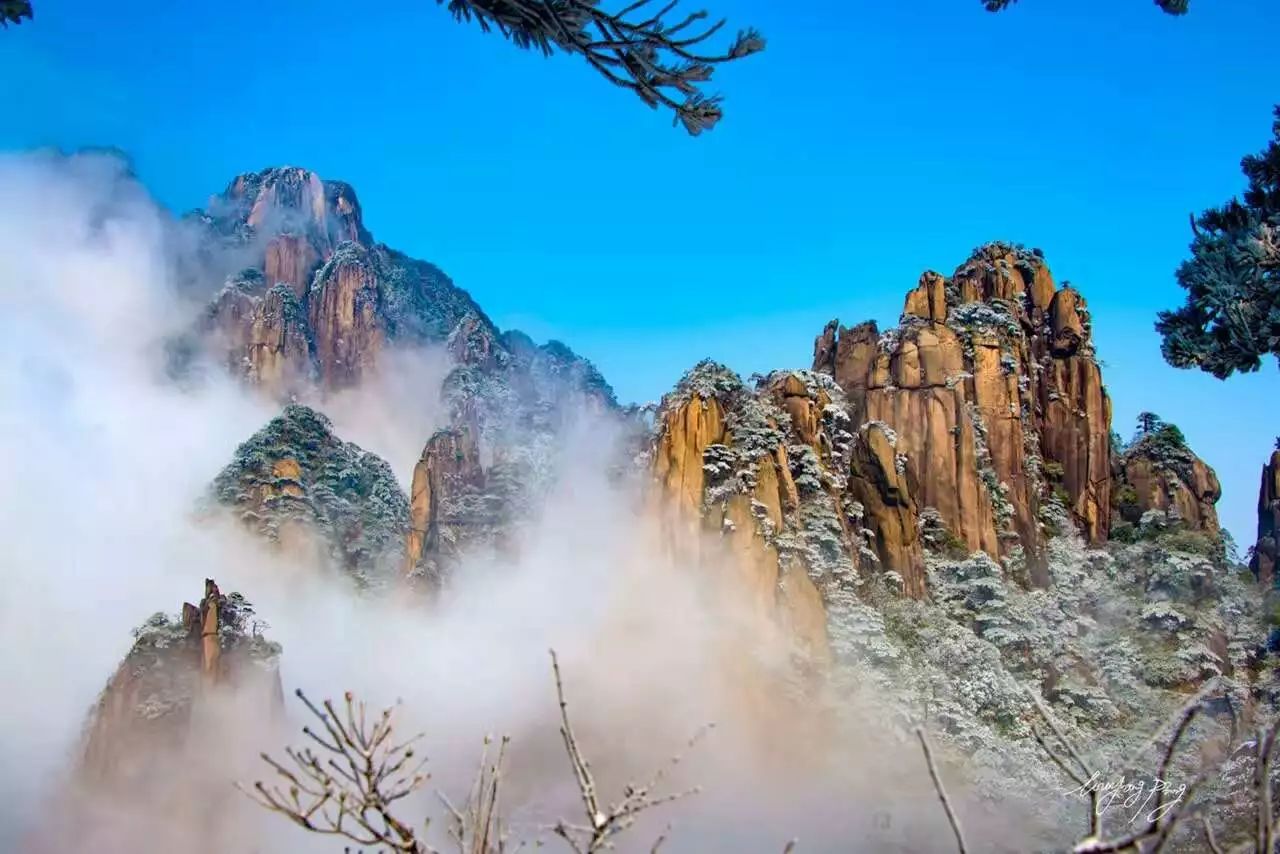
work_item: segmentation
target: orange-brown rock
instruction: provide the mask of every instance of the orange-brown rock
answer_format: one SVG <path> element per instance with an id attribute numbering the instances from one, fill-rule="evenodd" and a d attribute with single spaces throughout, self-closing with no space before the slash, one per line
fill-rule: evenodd
<path id="1" fill-rule="evenodd" d="M 137 631 L 135 643 L 105 688 L 91 715 L 86 731 L 82 767 L 90 780 L 118 785 L 143 784 L 147 770 L 163 753 L 180 749 L 192 735 L 199 708 L 215 690 L 235 691 L 244 706 L 256 710 L 261 720 L 269 720 L 282 711 L 282 694 L 277 666 L 279 648 L 254 632 L 251 607 L 237 594 L 223 595 L 213 580 L 205 580 L 205 594 L 198 605 L 184 603 L 180 620 L 157 613 Z"/>
<path id="2" fill-rule="evenodd" d="M 766 390 L 775 404 L 789 416 L 792 434 L 801 442 L 819 450 L 824 408 L 831 403 L 831 398 L 825 391 L 819 390 L 812 392 L 798 375 L 792 372 L 781 374 Z"/>
<path id="3" fill-rule="evenodd" d="M 875 339 L 867 323 L 849 330 L 830 323 L 816 343 L 814 369 L 830 373 L 847 394 L 860 423 L 880 420 L 899 436 L 898 449 L 917 488 L 914 498 L 920 508 L 932 507 L 960 542 L 998 558 L 1020 547 L 1033 583 L 1047 583 L 1040 506 L 1052 496 L 1063 497 L 1091 542 L 1106 539 L 1110 500 L 1110 407 L 1093 354 L 1085 303 L 1072 288 L 1057 290 L 1041 255 L 1004 244 L 983 246 L 948 279 L 927 272 L 906 299 L 901 326 Z M 1046 466 L 1064 472 L 1050 484 Z M 853 357 L 875 347 L 873 359 Z"/>
<path id="4" fill-rule="evenodd" d="M 903 311 L 903 315 L 908 315 L 936 322 L 943 322 L 947 319 L 946 279 L 935 272 L 930 271 L 923 274 L 916 288 L 908 293 Z"/>
<path id="5" fill-rule="evenodd" d="M 227 189 L 219 203 L 239 206 L 247 226 L 264 233 L 280 233 L 295 232 L 307 235 L 322 259 L 326 259 L 343 241 L 351 241 L 368 247 L 372 242 L 362 223 L 360 205 L 351 187 L 341 182 L 324 181 L 313 171 L 285 166 L 238 176 Z"/>
<path id="6" fill-rule="evenodd" d="M 1277 558 L 1280 554 L 1278 546 L 1280 539 L 1280 449 L 1273 452 L 1268 462 L 1263 468 L 1259 493 L 1257 538 L 1251 567 L 1260 584 L 1268 591 L 1275 586 Z"/>
<path id="7" fill-rule="evenodd" d="M 318 399 L 358 384 L 388 358 L 388 350 L 443 344 L 463 371 L 444 383 L 447 410 L 468 409 L 487 430 L 491 410 L 517 408 L 540 426 L 564 420 L 565 411 L 609 412 L 618 405 L 611 389 L 591 363 L 557 341 L 538 345 L 516 330 L 500 331 L 473 300 L 436 267 L 376 242 L 362 224 L 360 206 L 351 187 L 292 166 L 242 175 L 189 220 L 198 239 L 179 253 L 179 278 L 192 289 L 223 283 L 200 326 L 176 340 L 167 351 L 176 372 L 193 366 L 201 349 L 228 364 L 235 375 L 252 381 L 277 400 Z M 290 301 L 263 295 L 286 290 Z"/>
<path id="8" fill-rule="evenodd" d="M 1065 287 L 1055 294 L 1050 304 L 1049 314 L 1050 322 L 1050 341 L 1051 351 L 1054 356 L 1070 356 L 1075 354 L 1085 340 L 1086 334 L 1081 317 L 1084 305 L 1082 297 L 1073 288 Z"/>
<path id="9" fill-rule="evenodd" d="M 299 300 L 304 300 L 319 259 L 317 254 L 306 237 L 298 234 L 285 234 L 274 237 L 266 246 L 264 266 L 265 280 L 268 285 L 279 283 L 286 283 Z"/>
<path id="10" fill-rule="evenodd" d="M 911 480 L 919 486 L 915 499 L 921 507 L 935 507 L 948 527 L 972 549 L 999 554 L 999 539 L 991 494 L 980 476 L 979 448 L 980 437 L 970 410 L 973 395 L 966 379 L 964 347 L 954 330 L 942 324 L 916 324 L 904 328 L 889 349 L 882 350 L 872 368 L 863 404 L 864 420 L 885 424 L 898 435 L 897 453 L 904 454 Z"/>
<path id="11" fill-rule="evenodd" d="M 847 495 L 861 506 L 861 524 L 874 538 L 873 545 L 883 570 L 897 573 L 902 577 L 904 594 L 915 598 L 923 598 L 926 593 L 923 556 L 917 525 L 917 507 L 911 494 L 905 461 L 898 457 L 896 446 L 897 438 L 882 423 L 872 422 L 862 427 L 854 444 Z"/>
<path id="12" fill-rule="evenodd" d="M 1092 355 L 1075 350 L 1068 354 L 1055 356 L 1041 362 L 1045 367 L 1039 388 L 1039 442 L 1043 459 L 1061 466 L 1063 488 L 1070 503 L 1070 508 L 1090 543 L 1099 543 L 1107 538 L 1110 523 L 1112 450 L 1110 437 L 1111 403 L 1103 384 L 1100 367 Z M 1076 303 L 1083 310 L 1083 300 Z"/>
<path id="13" fill-rule="evenodd" d="M 814 370 L 824 372 L 834 377 L 837 383 L 852 397 L 866 387 L 871 365 L 877 356 L 880 333 L 874 320 L 850 328 L 842 327 L 835 321 L 831 321 L 815 342 Z"/>
<path id="14" fill-rule="evenodd" d="M 748 440 L 742 408 L 757 403 L 736 378 L 718 366 L 703 364 L 694 370 L 722 385 L 717 388 L 683 388 L 665 400 L 651 453 L 660 509 L 669 546 L 678 564 L 702 565 L 720 574 L 721 580 L 757 617 L 790 630 L 796 643 L 813 662 L 825 662 L 829 656 L 822 597 L 803 564 L 792 554 L 782 555 L 774 541 L 787 530 L 802 499 L 791 468 L 780 424 L 786 422 L 782 406 L 760 405 L 753 426 L 769 438 L 770 448 Z M 768 384 L 761 399 L 788 405 L 795 414 L 792 436 L 798 441 L 803 430 L 818 444 L 817 403 L 803 383 L 782 378 Z M 766 441 L 753 432 L 751 440 Z"/>
<path id="15" fill-rule="evenodd" d="M 205 317 L 205 331 L 216 340 L 219 350 L 225 354 L 228 368 L 232 373 L 278 397 L 287 397 L 311 377 L 313 369 L 307 336 L 306 321 L 296 297 L 287 286 L 273 287 L 263 291 L 255 282 L 233 282 L 222 290 Z"/>
<path id="16" fill-rule="evenodd" d="M 313 368 L 302 309 L 290 290 L 273 286 L 261 299 L 252 315 L 245 345 L 245 377 L 278 397 L 284 397 L 296 391 L 312 378 Z"/>
<path id="17" fill-rule="evenodd" d="M 486 476 L 481 463 L 478 439 L 472 427 L 463 427 L 439 431 L 429 439 L 414 470 L 410 495 L 410 526 L 406 547 L 406 574 L 424 571 L 436 581 L 441 569 L 438 564 L 441 557 L 451 557 L 460 538 L 458 531 L 451 528 L 458 524 L 468 524 L 476 520 L 451 518 L 450 504 L 467 492 L 473 492 L 483 488 Z"/>
<path id="18" fill-rule="evenodd" d="M 664 413 L 660 438 L 655 447 L 653 464 L 655 476 L 676 503 L 692 513 L 702 514 L 705 478 L 704 455 L 709 446 L 723 443 L 725 439 L 724 413 L 718 400 L 714 397 L 695 394 L 683 404 Z"/>
<path id="19" fill-rule="evenodd" d="M 327 388 L 339 388 L 354 385 L 374 366 L 385 341 L 384 317 L 380 311 L 377 278 L 368 255 L 350 243 L 347 248 L 335 255 L 316 275 L 309 300 L 309 320 L 320 379 Z"/>
<path id="20" fill-rule="evenodd" d="M 1117 510 L 1126 521 L 1135 522 L 1147 511 L 1159 511 L 1174 516 L 1190 529 L 1216 535 L 1220 529 L 1215 504 L 1221 496 L 1221 487 L 1215 472 L 1188 448 L 1176 427 L 1164 425 L 1158 429 L 1140 438 L 1117 460 L 1116 470 Z"/>

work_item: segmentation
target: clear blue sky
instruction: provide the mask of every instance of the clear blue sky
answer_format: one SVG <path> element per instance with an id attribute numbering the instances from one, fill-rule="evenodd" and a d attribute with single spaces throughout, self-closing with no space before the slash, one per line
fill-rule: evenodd
<path id="1" fill-rule="evenodd" d="M 1000 16 L 983 13 L 977 0 L 698 0 L 738 25 L 754 24 L 770 39 L 767 53 L 720 71 L 728 116 L 715 132 L 694 140 L 571 57 L 544 59 L 454 23 L 433 0 L 150 2 L 122 4 L 36 0 L 36 21 L 0 33 L 0 74 L 8 83 L 0 116 L 0 147 L 115 145 L 132 154 L 139 174 L 163 202 L 179 210 L 198 206 L 240 172 L 288 162 L 355 185 L 376 238 L 440 265 L 502 325 L 562 339 L 597 363 L 625 401 L 657 399 L 697 359 L 710 355 L 744 373 L 809 364 L 813 337 L 828 319 L 895 321 L 905 292 L 926 267 L 949 273 L 976 244 L 999 238 L 1042 247 L 1056 275 L 1080 287 L 1090 302 L 1119 430 L 1127 435 L 1138 410 L 1151 409 L 1177 423 L 1224 480 L 1223 516 L 1243 545 L 1252 542 L 1258 471 L 1280 429 L 1277 367 L 1224 382 L 1164 365 L 1151 324 L 1157 311 L 1181 301 L 1171 275 L 1188 242 L 1187 215 L 1239 190 L 1238 159 L 1268 139 L 1271 107 L 1280 97 L 1275 61 L 1280 5 L 1272 0 L 1195 0 L 1185 19 L 1162 15 L 1149 0 L 1024 0 Z"/>

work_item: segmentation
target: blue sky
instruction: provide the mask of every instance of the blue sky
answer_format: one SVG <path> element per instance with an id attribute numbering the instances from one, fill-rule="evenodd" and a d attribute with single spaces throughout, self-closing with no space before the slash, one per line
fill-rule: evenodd
<path id="1" fill-rule="evenodd" d="M 571 57 L 541 58 L 454 23 L 432 0 L 387 0 L 366 4 L 294 0 L 116 4 L 109 16 L 88 0 L 36 0 L 37 20 L 0 33 L 0 74 L 11 81 L 0 116 L 0 147 L 115 145 L 129 152 L 141 177 L 164 203 L 180 211 L 200 205 L 238 173 L 288 162 L 355 185 L 375 237 L 442 267 L 501 324 L 564 340 L 598 364 L 624 400 L 655 400 L 697 359 L 711 355 L 743 373 L 809 365 L 813 338 L 828 319 L 895 321 L 905 292 L 926 267 L 950 273 L 977 244 L 1000 238 L 1043 248 L 1057 278 L 1079 286 L 1090 303 L 1118 429 L 1127 436 L 1137 412 L 1148 408 L 1177 423 L 1224 480 L 1223 518 L 1242 544 L 1252 542 L 1258 473 L 1280 427 L 1272 414 L 1280 384 L 1274 360 L 1261 373 L 1224 382 L 1164 365 L 1152 327 L 1155 312 L 1181 301 L 1172 274 L 1190 239 L 1186 216 L 1239 191 L 1239 156 L 1263 146 L 1276 100 L 1273 33 L 1280 31 L 1280 4 L 1269 0 L 1196 0 L 1186 18 L 1164 16 L 1147 0 L 1024 0 L 1002 16 L 985 14 L 976 0 L 701 0 L 736 25 L 755 24 L 770 41 L 766 53 L 719 72 L 728 116 L 714 132 L 694 140 Z"/>

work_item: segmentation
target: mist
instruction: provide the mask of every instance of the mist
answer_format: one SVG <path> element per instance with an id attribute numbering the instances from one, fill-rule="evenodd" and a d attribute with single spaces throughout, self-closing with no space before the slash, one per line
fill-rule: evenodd
<path id="1" fill-rule="evenodd" d="M 163 372 L 165 342 L 190 326 L 201 307 L 173 282 L 172 219 L 112 156 L 35 154 L 0 158 L 0 180 L 9 202 L 0 211 L 0 467 L 7 485 L 0 513 L 5 585 L 0 590 L 0 682 L 8 688 L 6 724 L 0 733 L 0 847 L 14 851 L 58 800 L 75 770 L 85 717 L 146 616 L 197 600 L 206 576 L 248 597 L 284 649 L 281 666 L 289 719 L 278 724 L 238 713 L 231 697 L 219 737 L 204 744 L 202 773 L 227 795 L 214 815 L 143 804 L 115 813 L 113 842 L 77 840 L 62 850 L 145 850 L 158 846 L 157 822 L 168 825 L 175 839 L 214 827 L 209 850 L 340 850 L 334 841 L 308 836 L 234 792 L 231 782 L 268 776 L 257 748 L 299 741 L 305 714 L 292 691 L 323 699 L 351 690 L 377 708 L 395 703 L 404 732 L 423 731 L 433 779 L 423 796 L 404 805 L 410 819 L 439 812 L 430 789 L 463 796 L 486 734 L 512 735 L 506 798 L 514 837 L 550 839 L 547 826 L 581 808 L 560 739 L 548 649 L 560 653 L 572 717 L 607 796 L 665 763 L 705 723 L 717 725 L 672 774 L 671 790 L 700 784 L 703 793 L 658 810 L 622 842 L 622 850 L 646 850 L 670 822 L 668 851 L 779 851 L 794 836 L 805 850 L 885 850 L 881 831 L 917 851 L 945 844 L 949 833 L 918 755 L 899 745 L 859 710 L 875 698 L 852 695 L 805 700 L 789 684 L 787 645 L 715 582 L 718 574 L 673 560 L 646 511 L 643 479 L 612 481 L 604 475 L 622 437 L 608 418 L 585 416 L 564 433 L 558 480 L 539 518 L 521 534 L 513 558 L 474 557 L 430 607 L 411 597 L 361 595 L 341 574 L 252 538 L 237 525 L 193 512 L 208 484 L 240 444 L 279 410 L 211 365 L 195 386 L 178 386 Z M 314 404 L 332 418 L 338 435 L 386 458 L 406 487 L 425 438 L 445 422 L 437 392 L 451 365 L 442 351 L 395 351 L 371 383 Z M 195 773 L 190 764 L 174 763 L 173 774 Z"/>

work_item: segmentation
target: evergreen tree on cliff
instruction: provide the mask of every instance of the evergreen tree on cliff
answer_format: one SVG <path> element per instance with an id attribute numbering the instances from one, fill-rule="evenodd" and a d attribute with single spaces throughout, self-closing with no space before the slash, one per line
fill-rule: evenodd
<path id="1" fill-rule="evenodd" d="M 1163 338 L 1162 351 L 1169 364 L 1184 368 L 1196 367 L 1223 379 L 1237 371 L 1248 372 L 1259 370 L 1263 356 L 1270 354 L 1280 360 L 1280 107 L 1276 107 L 1272 139 L 1264 151 L 1242 159 L 1242 170 L 1249 183 L 1242 198 L 1234 198 L 1222 206 L 1208 210 L 1192 221 L 1191 257 L 1178 268 L 1177 281 L 1188 293 L 1183 307 L 1160 313 L 1156 327 Z"/>
<path id="2" fill-rule="evenodd" d="M 1141 412 L 1137 418 L 1137 430 L 1139 436 L 1150 434 L 1160 428 L 1164 423 L 1162 419 L 1156 414 L 1151 412 Z"/>

